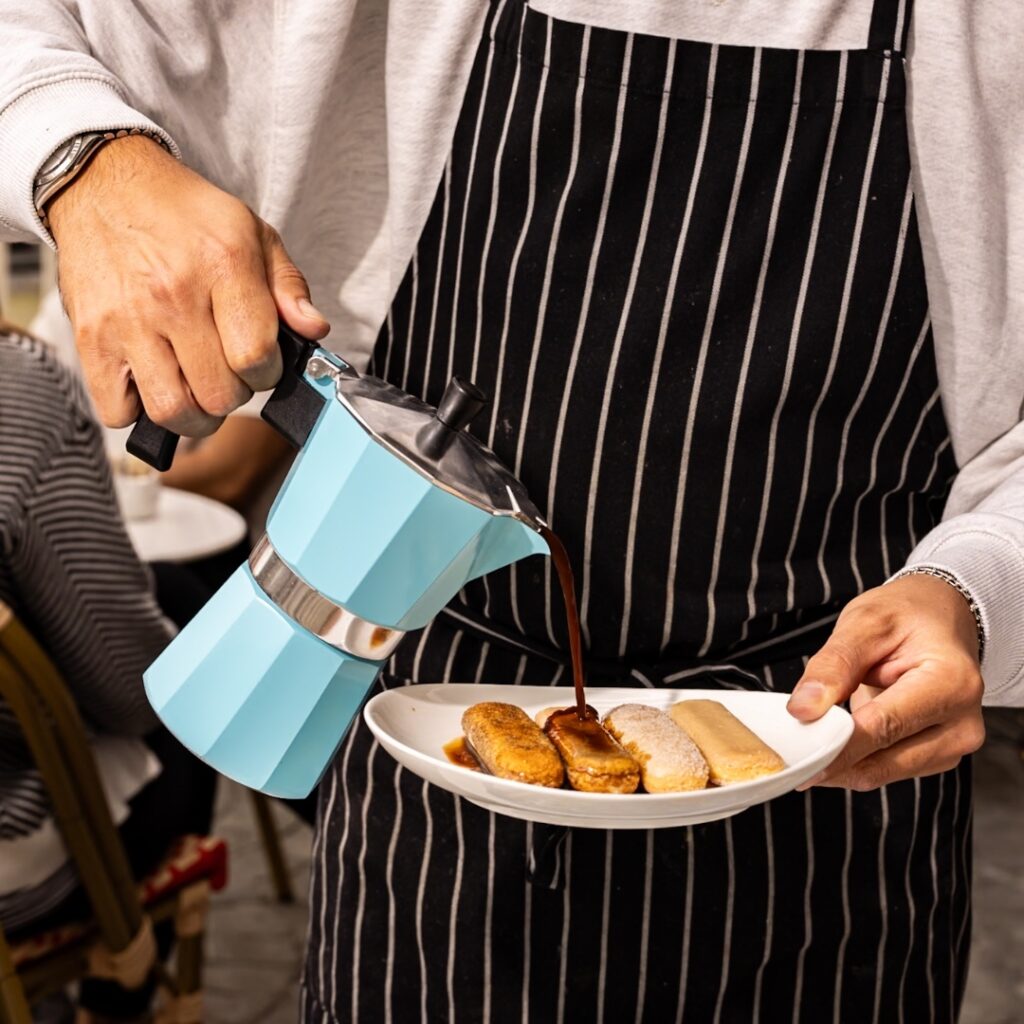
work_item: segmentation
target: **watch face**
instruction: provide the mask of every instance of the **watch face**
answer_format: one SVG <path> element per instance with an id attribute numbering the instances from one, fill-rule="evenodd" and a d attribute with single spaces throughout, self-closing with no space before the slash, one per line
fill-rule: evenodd
<path id="1" fill-rule="evenodd" d="M 45 184 L 51 179 L 70 170 L 81 156 L 82 152 L 95 138 L 102 137 L 102 133 L 90 132 L 75 136 L 58 147 L 41 166 L 36 178 L 37 186 Z"/>
<path id="2" fill-rule="evenodd" d="M 42 164 L 37 175 L 37 182 L 43 182 L 64 164 L 70 151 L 76 140 L 72 139 L 64 143 Z"/>

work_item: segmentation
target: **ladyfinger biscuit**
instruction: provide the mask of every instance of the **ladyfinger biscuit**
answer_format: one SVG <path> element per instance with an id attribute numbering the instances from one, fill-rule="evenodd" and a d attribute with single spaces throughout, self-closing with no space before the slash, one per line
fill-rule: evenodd
<path id="1" fill-rule="evenodd" d="M 579 719 L 575 706 L 565 709 L 556 709 L 546 718 L 544 730 L 555 746 L 564 761 L 570 786 L 577 791 L 620 794 L 636 792 L 640 780 L 640 767 L 636 760 L 603 728 L 595 711 L 588 707 L 586 720 Z"/>
<path id="2" fill-rule="evenodd" d="M 640 764 L 642 783 L 649 793 L 673 792 L 704 789 L 708 780 L 708 766 L 695 744 L 664 712 L 649 706 L 637 704 L 624 704 L 607 713 L 604 719 L 604 726 Z"/>
<path id="3" fill-rule="evenodd" d="M 748 780 L 780 771 L 786 766 L 782 758 L 733 715 L 725 706 L 716 701 L 704 699 L 691 699 L 674 705 L 668 712 L 672 720 L 690 736 L 708 763 L 711 784 L 721 785 Z"/>
<path id="4" fill-rule="evenodd" d="M 564 779 L 563 764 L 556 749 L 540 727 L 520 708 L 510 704 L 498 702 L 482 702 L 467 708 L 462 717 L 462 725 L 468 744 L 486 770 L 495 776 L 555 788 L 561 787 Z"/>

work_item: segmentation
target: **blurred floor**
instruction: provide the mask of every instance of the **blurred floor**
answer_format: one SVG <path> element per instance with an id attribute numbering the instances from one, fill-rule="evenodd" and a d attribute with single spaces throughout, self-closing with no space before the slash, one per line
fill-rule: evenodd
<path id="1" fill-rule="evenodd" d="M 214 897 L 206 948 L 205 997 L 205 1024 L 297 1024 L 297 991 L 306 940 L 307 888 L 312 834 L 310 828 L 283 806 L 273 801 L 272 811 L 278 823 L 296 899 L 293 905 L 281 905 L 274 898 L 268 867 L 256 829 L 252 805 L 248 793 L 238 785 L 222 779 L 219 792 L 215 825 L 216 834 L 228 839 L 230 847 L 230 877 L 228 889 Z"/>
<path id="2" fill-rule="evenodd" d="M 307 884 L 311 831 L 280 804 L 273 807 L 280 826 L 297 899 L 295 905 L 283 906 L 274 901 L 267 865 L 256 833 L 250 799 L 237 785 L 223 782 L 219 797 L 216 830 L 231 844 L 232 870 L 230 889 L 215 899 L 208 946 L 207 995 L 207 1024 L 297 1024 L 297 988 L 305 939 Z M 1024 735 L 1024 713 L 1013 711 L 988 712 L 989 741 L 975 759 L 975 913 L 972 964 L 966 1002 L 960 1024 L 1020 1024 L 1024 1019 L 1024 763 L 1021 752 Z"/>

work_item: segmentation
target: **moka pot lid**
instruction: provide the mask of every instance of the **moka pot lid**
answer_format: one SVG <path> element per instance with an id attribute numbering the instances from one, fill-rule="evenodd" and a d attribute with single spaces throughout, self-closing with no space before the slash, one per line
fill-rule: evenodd
<path id="1" fill-rule="evenodd" d="M 520 481 L 501 463 L 493 452 L 465 429 L 488 400 L 477 386 L 459 377 L 452 377 L 437 408 L 372 375 L 361 375 L 349 365 L 338 365 L 318 354 L 309 359 L 306 372 L 315 379 L 333 378 L 336 398 L 371 437 L 435 485 L 493 515 L 509 516 L 538 532 L 546 523 Z"/>

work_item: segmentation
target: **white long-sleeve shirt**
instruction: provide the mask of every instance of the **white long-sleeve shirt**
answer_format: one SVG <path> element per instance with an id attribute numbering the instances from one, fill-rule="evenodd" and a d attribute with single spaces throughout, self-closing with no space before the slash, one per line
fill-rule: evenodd
<path id="1" fill-rule="evenodd" d="M 429 210 L 441 174 L 486 7 L 484 0 L 380 0 L 376 3 L 248 0 L 0 0 L 0 234 L 48 240 L 32 206 L 32 183 L 42 162 L 63 140 L 88 129 L 138 126 L 159 129 L 190 166 L 243 200 L 280 230 L 293 257 L 309 278 L 314 300 L 334 324 L 329 343 L 358 366 L 365 361 Z M 916 0 L 908 62 L 911 146 L 944 409 L 960 471 L 940 525 L 911 553 L 910 564 L 944 567 L 965 583 L 981 609 L 988 642 L 984 666 L 988 704 L 1024 703 L 1024 177 L 1024 5 L 1017 0 Z M 866 44 L 871 4 L 846 0 L 728 0 L 727 4 L 670 0 L 533 0 L 544 13 L 616 28 L 731 44 L 802 48 L 861 48 Z"/>

